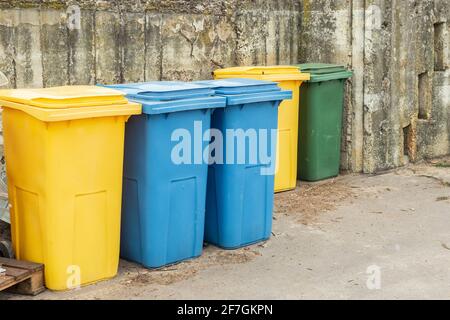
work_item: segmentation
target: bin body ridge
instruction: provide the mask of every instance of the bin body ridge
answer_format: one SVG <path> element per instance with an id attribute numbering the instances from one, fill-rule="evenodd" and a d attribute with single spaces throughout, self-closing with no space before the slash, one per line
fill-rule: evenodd
<path id="1" fill-rule="evenodd" d="M 274 189 L 277 192 L 286 191 L 296 188 L 297 174 L 298 135 L 299 129 L 299 108 L 297 103 L 300 98 L 300 86 L 302 82 L 298 81 L 284 81 L 279 83 L 279 87 L 284 90 L 288 90 L 292 91 L 292 99 L 282 101 L 278 109 L 278 144 L 277 171 L 275 176 Z"/>
<path id="2" fill-rule="evenodd" d="M 215 164 L 210 166 L 208 176 L 207 210 L 205 236 L 206 241 L 227 249 L 233 249 L 252 244 L 270 238 L 272 226 L 274 175 L 262 175 L 261 170 L 270 167 L 265 164 L 259 163 L 257 164 Z M 228 128 L 237 128 L 245 131 L 249 129 L 260 128 L 276 129 L 279 101 L 262 102 L 255 106 L 255 104 L 247 104 L 229 107 L 215 112 L 212 123 L 212 128 L 225 132 Z M 228 137 L 224 135 L 224 145 L 229 144 Z M 245 158 L 249 158 L 249 149 L 246 150 Z M 224 159 L 228 155 L 224 151 Z M 273 135 L 271 139 L 278 139 Z"/>
<path id="3" fill-rule="evenodd" d="M 181 128 L 194 132 L 194 121 L 202 122 L 203 129 L 202 134 L 209 129 L 211 110 L 194 110 L 176 113 L 157 115 L 143 115 L 130 119 L 126 129 L 122 231 L 121 254 L 124 258 L 141 263 L 146 267 L 155 268 L 201 255 L 203 243 L 206 187 L 208 167 L 206 163 L 196 164 L 173 164 L 171 157 L 172 149 L 174 145 L 171 141 L 171 135 L 174 130 Z M 208 145 L 204 142 L 201 146 L 202 150 Z"/>
<path id="4" fill-rule="evenodd" d="M 235 67 L 215 70 L 214 75 L 215 79 L 245 78 L 277 82 L 280 88 L 284 90 L 288 90 L 292 92 L 292 98 L 282 101 L 278 109 L 278 141 L 277 164 L 277 170 L 275 175 L 274 192 L 280 192 L 295 189 L 297 180 L 298 132 L 300 87 L 303 81 L 309 80 L 309 74 L 300 72 L 298 68 L 293 66 L 250 66 L 246 67 Z"/>
<path id="5" fill-rule="evenodd" d="M 65 290 L 69 274 L 79 272 L 81 283 L 86 284 L 112 277 L 117 273 L 119 249 L 121 190 L 121 177 L 123 162 L 123 140 L 125 117 L 120 115 L 120 119 L 84 119 L 75 126 L 64 122 L 44 123 L 17 110 L 5 109 L 3 114 L 4 122 L 5 153 L 8 169 L 8 188 L 10 194 L 13 243 L 17 258 L 45 264 L 46 284 L 50 289 Z M 94 131 L 96 138 L 92 138 Z"/>
<path id="6" fill-rule="evenodd" d="M 342 126 L 345 84 L 346 80 L 352 76 L 352 72 L 347 70 L 345 66 L 319 63 L 310 63 L 298 65 L 300 69 L 311 74 L 311 79 L 304 82 L 301 89 L 302 93 L 300 100 L 299 130 L 298 169 L 298 178 L 307 181 L 317 181 L 337 176 L 339 172 L 341 152 L 341 148 Z"/>
<path id="7" fill-rule="evenodd" d="M 226 108 L 214 110 L 210 127 L 223 134 L 223 157 L 216 157 L 209 167 L 208 176 L 205 231 L 205 241 L 226 249 L 233 249 L 270 239 L 272 228 L 274 179 L 276 172 L 278 133 L 277 129 L 278 117 L 278 108 L 281 101 L 292 98 L 292 92 L 288 90 L 281 90 L 275 82 L 264 81 L 252 79 L 229 78 L 222 80 L 204 81 L 200 83 L 211 86 L 217 94 L 227 99 Z"/>
<path id="8" fill-rule="evenodd" d="M 65 290 L 92 283 L 115 276 L 118 267 L 120 239 L 120 214 L 122 183 L 124 134 L 125 123 L 130 115 L 115 115 L 113 111 L 109 116 L 93 117 L 83 113 L 82 109 L 76 108 L 71 111 L 62 109 L 71 120 L 57 121 L 43 121 L 21 110 L 20 106 L 3 101 L 3 122 L 9 196 L 11 205 L 11 225 L 14 250 L 18 259 L 45 264 L 45 283 L 48 288 L 54 290 Z M 105 106 L 101 111 L 116 110 L 116 106 Z M 135 106 L 133 113 L 140 113 L 140 107 Z M 52 115 L 52 109 L 46 111 L 38 110 Z M 128 104 L 123 104 L 123 108 L 128 108 Z"/>
<path id="9" fill-rule="evenodd" d="M 202 251 L 204 234 L 206 191 L 208 168 L 208 162 L 204 160 L 204 152 L 209 144 L 207 133 L 210 129 L 211 115 L 214 109 L 225 107 L 225 98 L 214 97 L 214 92 L 206 87 L 184 82 L 162 81 L 154 82 L 115 85 L 111 87 L 124 91 L 129 98 L 143 104 L 143 114 L 130 118 L 126 127 L 122 214 L 121 247 L 121 257 L 139 263 L 149 268 L 157 268 L 199 256 Z"/>

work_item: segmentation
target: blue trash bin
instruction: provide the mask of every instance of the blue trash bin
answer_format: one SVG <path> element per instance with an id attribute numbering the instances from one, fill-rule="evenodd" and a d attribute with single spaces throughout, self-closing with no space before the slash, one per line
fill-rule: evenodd
<path id="1" fill-rule="evenodd" d="M 211 127 L 223 133 L 224 148 L 222 164 L 216 163 L 210 165 L 208 177 L 205 230 L 205 241 L 226 249 L 233 249 L 245 246 L 268 239 L 271 235 L 274 192 L 274 184 L 276 145 L 276 133 L 278 117 L 278 106 L 282 100 L 292 98 L 292 91 L 281 91 L 277 83 L 250 79 L 229 79 L 225 80 L 205 81 L 195 82 L 204 85 L 210 85 L 217 94 L 227 98 L 227 106 L 223 109 L 218 109 L 213 113 Z M 256 132 L 257 147 L 255 151 L 255 137 L 252 131 Z M 264 140 L 267 145 L 264 151 L 261 144 Z M 241 140 L 245 141 L 244 145 L 238 143 L 239 135 Z M 261 150 L 266 154 L 267 158 L 260 155 Z M 226 133 L 230 128 L 233 135 Z M 262 135 L 265 129 L 266 136 Z"/>
<path id="2" fill-rule="evenodd" d="M 203 86 L 180 82 L 167 81 L 131 84 L 112 85 L 108 87 L 124 91 L 129 99 L 142 104 L 142 115 L 131 117 L 126 126 L 121 237 L 121 256 L 126 259 L 140 263 L 146 267 L 155 268 L 199 256 L 203 246 L 205 204 L 208 164 L 199 157 L 208 145 L 208 140 L 203 137 L 210 127 L 211 113 L 216 108 L 225 107 L 225 97 L 214 97 L 214 91 Z M 177 148 L 183 141 L 185 148 Z"/>

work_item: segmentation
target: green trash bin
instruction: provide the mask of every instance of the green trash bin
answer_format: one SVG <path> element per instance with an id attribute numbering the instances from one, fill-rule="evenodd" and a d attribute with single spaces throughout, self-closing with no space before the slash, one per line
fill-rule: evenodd
<path id="1" fill-rule="evenodd" d="M 316 63 L 309 63 L 297 65 L 301 71 L 311 74 L 311 80 L 303 82 L 300 100 L 299 127 L 298 170 L 298 179 L 308 181 L 318 181 L 339 175 L 342 119 L 344 96 L 344 89 L 345 81 L 354 74 L 341 65 L 336 65 Z"/>

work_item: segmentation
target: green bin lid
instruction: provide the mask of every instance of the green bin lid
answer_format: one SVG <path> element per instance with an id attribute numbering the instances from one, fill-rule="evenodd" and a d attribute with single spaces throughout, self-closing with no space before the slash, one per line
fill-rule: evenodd
<path id="1" fill-rule="evenodd" d="M 350 78 L 353 74 L 353 72 L 348 70 L 344 65 L 329 64 L 321 63 L 304 63 L 306 64 L 301 64 L 295 65 L 303 72 L 311 73 L 311 78 L 310 82 L 319 82 L 332 80 L 345 79 Z"/>

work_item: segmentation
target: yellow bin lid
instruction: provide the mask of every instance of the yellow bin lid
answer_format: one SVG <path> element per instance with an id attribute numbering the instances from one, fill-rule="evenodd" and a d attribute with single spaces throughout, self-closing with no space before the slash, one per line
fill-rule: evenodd
<path id="1" fill-rule="evenodd" d="M 120 91 L 98 86 L 63 86 L 57 87 L 38 89 L 26 89 L 0 90 L 0 105 L 2 106 L 21 110 L 43 121 L 59 121 L 94 117 L 141 114 L 141 106 L 136 103 L 131 103 L 125 98 L 125 94 Z"/>
<path id="2" fill-rule="evenodd" d="M 118 91 L 107 88 L 95 86 L 63 86 L 59 87 L 55 87 L 38 89 L 26 89 L 4 90 L 8 92 L 0 92 L 0 99 L 8 101 L 26 104 L 32 106 L 43 108 L 68 108 L 90 106 L 99 106 L 116 104 L 125 104 L 128 102 L 123 93 Z"/>
<path id="3" fill-rule="evenodd" d="M 214 75 L 216 79 L 237 77 L 254 78 L 271 81 L 287 81 L 291 80 L 298 81 L 303 81 L 310 80 L 310 73 L 302 73 L 297 67 L 289 66 L 247 66 L 245 67 L 234 67 L 214 70 Z"/>

